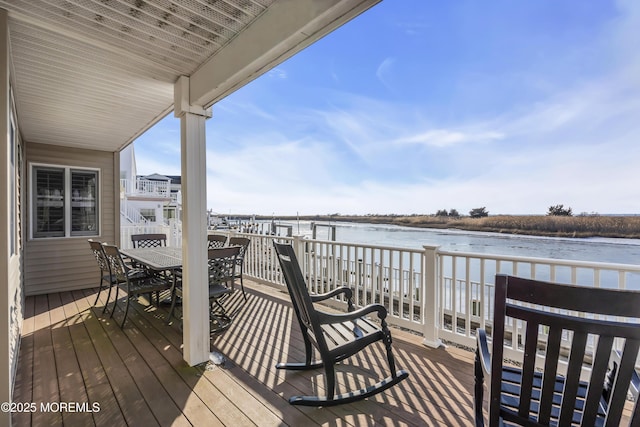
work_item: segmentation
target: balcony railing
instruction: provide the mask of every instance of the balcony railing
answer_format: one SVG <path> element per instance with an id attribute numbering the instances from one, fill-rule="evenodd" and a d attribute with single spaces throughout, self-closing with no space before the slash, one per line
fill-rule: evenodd
<path id="1" fill-rule="evenodd" d="M 272 239 L 291 242 L 296 249 L 301 266 L 312 292 L 326 292 L 340 286 L 349 286 L 354 290 L 355 302 L 359 307 L 373 302 L 383 304 L 389 312 L 388 322 L 423 335 L 425 344 L 438 345 L 442 340 L 470 348 L 475 348 L 475 331 L 479 326 L 491 330 L 493 313 L 494 278 L 497 273 L 511 274 L 522 277 L 588 286 L 624 289 L 631 288 L 640 289 L 640 265 L 633 265 L 467 253 L 441 250 L 436 246 L 424 246 L 421 250 L 304 239 L 248 234 L 251 241 L 244 272 L 254 279 L 276 286 L 285 286 L 272 247 Z M 524 332 L 521 324 L 508 325 L 515 344 Z M 345 306 L 344 302 L 337 300 L 333 304 Z"/>
<path id="2" fill-rule="evenodd" d="M 269 285 L 286 289 L 273 248 L 273 239 L 293 244 L 311 291 L 317 293 L 327 292 L 337 287 L 346 286 L 353 288 L 356 305 L 362 306 L 373 302 L 383 304 L 389 312 L 388 322 L 423 335 L 426 345 L 438 345 L 442 340 L 475 349 L 475 329 L 480 326 L 490 331 L 493 314 L 494 276 L 498 273 L 511 274 L 523 277 L 587 286 L 623 289 L 640 289 L 640 265 L 602 263 L 444 251 L 435 246 L 424 246 L 421 250 L 316 240 L 299 237 L 285 237 L 257 234 L 234 233 L 251 238 L 245 261 L 244 273 L 252 279 Z M 523 333 L 521 325 L 508 325 L 516 344 Z M 346 308 L 345 301 L 337 299 L 332 302 L 337 308 Z"/>
<path id="3" fill-rule="evenodd" d="M 121 188 L 127 196 L 137 195 L 138 196 L 146 196 L 170 198 L 171 197 L 170 188 L 170 181 L 162 181 L 139 179 L 134 180 L 122 179 L 120 181 Z"/>

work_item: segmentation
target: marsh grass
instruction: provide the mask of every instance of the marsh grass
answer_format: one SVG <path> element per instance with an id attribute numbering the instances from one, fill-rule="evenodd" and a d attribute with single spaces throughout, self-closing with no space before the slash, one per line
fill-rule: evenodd
<path id="1" fill-rule="evenodd" d="M 467 229 L 508 233 L 553 236 L 584 237 L 611 237 L 640 238 L 640 217 L 634 216 L 577 216 L 573 217 L 561 216 L 495 216 L 475 219 L 465 218 L 451 221 L 448 227 Z"/>

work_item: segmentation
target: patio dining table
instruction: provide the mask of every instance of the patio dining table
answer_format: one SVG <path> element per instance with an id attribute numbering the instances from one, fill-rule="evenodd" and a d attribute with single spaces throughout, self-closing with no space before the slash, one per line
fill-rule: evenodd
<path id="1" fill-rule="evenodd" d="M 155 248 L 144 248 L 122 249 L 121 253 L 125 256 L 147 267 L 152 270 L 159 272 L 169 270 L 174 271 L 182 267 L 182 248 L 174 247 L 157 247 Z"/>
<path id="2" fill-rule="evenodd" d="M 171 296 L 165 303 L 170 303 L 175 294 L 176 280 L 176 271 L 182 268 L 182 248 L 176 247 L 164 247 L 121 249 L 122 255 L 129 258 L 139 264 L 157 273 L 171 271 L 172 281 Z"/>

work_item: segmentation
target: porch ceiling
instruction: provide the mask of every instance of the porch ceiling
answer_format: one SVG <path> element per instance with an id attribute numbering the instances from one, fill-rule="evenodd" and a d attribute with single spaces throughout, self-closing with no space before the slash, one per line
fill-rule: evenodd
<path id="1" fill-rule="evenodd" d="M 117 151 L 128 144 L 173 109 L 173 84 L 181 74 L 191 77 L 191 102 L 208 106 L 242 86 L 375 4 L 381 0 L 0 0 L 0 7 L 9 12 L 12 65 L 11 74 L 20 130 L 25 141 L 112 151 Z"/>

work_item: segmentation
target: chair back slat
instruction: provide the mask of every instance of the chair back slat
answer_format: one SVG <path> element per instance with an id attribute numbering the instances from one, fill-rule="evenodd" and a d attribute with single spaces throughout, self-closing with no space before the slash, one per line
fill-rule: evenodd
<path id="1" fill-rule="evenodd" d="M 224 247 L 222 248 L 216 248 L 208 249 L 208 271 L 209 283 L 210 285 L 217 284 L 229 283 L 233 284 L 235 274 L 236 260 L 240 250 L 240 247 Z"/>
<path id="2" fill-rule="evenodd" d="M 283 275 L 294 304 L 293 305 L 301 325 L 302 331 L 310 336 L 322 349 L 327 347 L 324 336 L 319 329 L 319 324 L 306 283 L 292 246 L 273 242 L 274 244 Z"/>
<path id="3" fill-rule="evenodd" d="M 561 347 L 562 333 L 561 328 L 554 328 L 549 331 L 548 336 L 544 372 L 547 374 L 543 376 L 543 380 L 540 403 L 540 410 L 539 419 L 542 425 L 548 424 L 551 418 L 551 414 L 554 395 L 554 391 L 558 366 L 557 361 L 559 359 Z"/>
<path id="4" fill-rule="evenodd" d="M 106 259 L 111 270 L 111 273 L 118 282 L 125 282 L 127 279 L 129 269 L 128 269 L 117 246 L 113 245 L 103 244 L 103 247 Z"/>
<path id="5" fill-rule="evenodd" d="M 536 356 L 536 351 L 538 340 L 538 333 L 539 325 L 534 322 L 528 322 L 526 326 L 525 353 L 523 367 L 523 372 L 521 385 L 520 402 L 518 413 L 520 417 L 525 417 L 528 413 L 530 409 L 531 399 L 534 379 Z"/>
<path id="6" fill-rule="evenodd" d="M 107 262 L 102 245 L 100 242 L 89 239 L 88 241 L 93 254 L 101 271 L 108 271 L 109 268 Z"/>
<path id="7" fill-rule="evenodd" d="M 572 337 L 571 350 L 568 364 L 565 384 L 562 399 L 568 401 L 575 402 L 578 396 L 578 392 L 581 374 L 585 359 L 585 352 L 587 341 L 587 334 L 583 332 L 575 332 Z M 563 404 L 561 410 L 559 421 L 559 425 L 571 425 L 574 419 L 575 405 Z M 601 390 L 604 390 L 604 383 L 595 386 Z"/>
<path id="8" fill-rule="evenodd" d="M 591 384 L 605 384 L 607 380 L 608 364 L 615 339 L 611 336 L 600 336 L 595 353 L 593 367 L 591 374 Z M 602 396 L 602 390 L 595 387 L 590 387 L 588 391 L 585 403 L 585 408 L 582 419 L 583 425 L 594 425 L 597 418 L 599 407 L 599 403 Z"/>
<path id="9" fill-rule="evenodd" d="M 148 248 L 161 247 L 166 246 L 166 234 L 160 233 L 154 234 L 135 234 L 131 235 L 131 240 L 134 248 Z"/>
<path id="10" fill-rule="evenodd" d="M 496 279 L 490 387 L 489 412 L 490 426 L 498 425 L 500 419 L 527 426 L 534 418 L 541 425 L 592 425 L 596 424 L 619 425 L 630 384 L 639 381 L 635 366 L 640 348 L 640 292 L 564 285 L 502 275 L 497 275 Z M 503 382 L 504 348 L 505 340 L 512 341 L 515 348 L 518 344 L 517 337 L 506 335 L 505 325 L 516 325 L 514 330 L 525 330 L 519 389 L 515 407 L 509 409 L 500 398 L 505 386 Z M 616 362 L 612 355 L 615 341 L 624 343 L 620 361 Z M 544 349 L 544 375 L 539 374 L 537 361 L 541 353 Z M 558 391 L 557 374 L 562 373 L 562 388 Z M 583 375 L 584 366 L 590 367 L 590 375 Z M 596 344 L 592 354 L 589 349 L 591 342 Z M 560 361 L 565 353 L 569 356 L 565 362 Z"/>
<path id="11" fill-rule="evenodd" d="M 618 426 L 622 414 L 627 395 L 628 386 L 635 371 L 635 366 L 640 346 L 640 341 L 636 339 L 629 339 L 625 341 L 619 365 L 617 368 L 617 374 L 612 392 L 607 419 L 605 426 Z M 619 385 L 628 385 L 626 387 Z M 637 395 L 636 397 L 636 406 L 637 404 Z M 638 421 L 634 420 L 632 424 Z"/>
<path id="12" fill-rule="evenodd" d="M 238 257 L 238 264 L 241 264 L 244 259 L 247 250 L 250 243 L 250 238 L 234 236 L 229 238 L 228 244 L 231 246 L 240 246 L 240 251 Z"/>
<path id="13" fill-rule="evenodd" d="M 219 248 L 221 248 L 227 246 L 227 241 L 228 239 L 226 235 L 216 234 L 210 234 L 207 236 L 208 244 L 208 249 Z"/>

